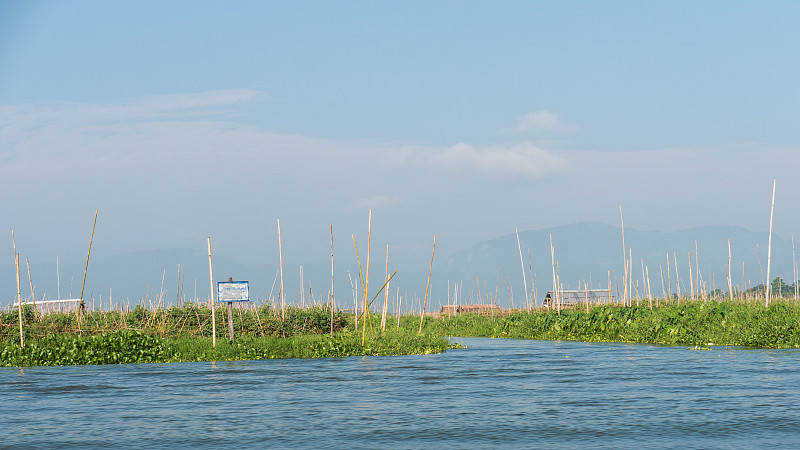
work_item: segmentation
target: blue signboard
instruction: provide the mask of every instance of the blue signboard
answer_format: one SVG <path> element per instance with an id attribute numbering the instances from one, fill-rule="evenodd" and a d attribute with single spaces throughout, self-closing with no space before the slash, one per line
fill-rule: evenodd
<path id="1" fill-rule="evenodd" d="M 217 302 L 245 302 L 249 301 L 249 283 L 246 281 L 228 281 L 226 282 L 218 282 Z"/>

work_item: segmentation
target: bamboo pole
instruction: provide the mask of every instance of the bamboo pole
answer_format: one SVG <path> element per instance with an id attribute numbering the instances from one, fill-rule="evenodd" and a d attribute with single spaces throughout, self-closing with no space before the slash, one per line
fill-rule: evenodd
<path id="1" fill-rule="evenodd" d="M 536 277 L 532 269 L 532 264 L 530 248 L 528 248 L 529 266 L 529 275 L 531 278 L 531 283 L 532 281 L 531 288 L 530 292 L 532 297 L 530 297 L 531 301 L 529 304 L 529 310 L 533 309 L 534 305 L 538 306 L 538 302 L 536 294 L 535 283 L 535 279 Z M 485 280 L 484 282 L 485 286 L 486 284 Z M 591 279 L 591 273 L 590 276 Z"/>
<path id="2" fill-rule="evenodd" d="M 727 270 L 728 274 L 727 280 L 729 293 L 729 301 L 733 301 L 732 277 L 732 258 L 731 243 L 729 238 L 728 240 L 728 248 L 729 254 Z"/>
<path id="3" fill-rule="evenodd" d="M 676 283 L 676 292 L 678 300 L 679 304 L 681 299 L 680 282 L 680 278 L 679 274 L 677 258 L 676 253 L 673 253 L 673 261 L 675 265 Z"/>
<path id="4" fill-rule="evenodd" d="M 645 296 L 647 293 L 647 285 L 646 278 L 645 267 L 643 263 L 643 258 L 640 258 L 642 273 L 642 287 L 645 292 Z"/>
<path id="5" fill-rule="evenodd" d="M 59 263 L 59 258 L 57 253 L 56 270 L 57 268 L 57 295 L 58 299 L 61 299 L 60 292 L 60 282 Z"/>
<path id="6" fill-rule="evenodd" d="M 369 210 L 368 227 L 368 246 L 367 250 L 366 273 L 364 283 L 364 298 L 363 309 L 362 338 L 362 346 L 364 346 L 367 321 L 369 310 L 368 301 L 370 261 L 371 239 L 371 221 L 372 209 Z"/>
<path id="7" fill-rule="evenodd" d="M 425 315 L 425 309 L 427 304 L 427 300 L 429 292 L 432 267 L 435 251 L 436 235 L 434 235 L 432 255 L 430 264 L 428 278 L 425 295 L 424 299 L 423 306 L 421 313 L 420 324 L 418 334 L 421 334 L 423 324 Z"/>
<path id="8" fill-rule="evenodd" d="M 758 243 L 757 244 L 757 256 L 759 264 L 760 273 L 762 280 L 762 285 L 764 288 L 766 294 L 766 284 L 764 280 L 764 276 L 763 269 L 760 259 L 760 251 Z"/>
<path id="9" fill-rule="evenodd" d="M 622 236 L 622 240 L 623 264 L 625 272 L 623 283 L 624 287 L 623 298 L 623 303 L 627 305 L 628 289 L 627 277 L 628 275 L 628 266 L 627 253 L 625 244 L 624 227 L 624 222 L 623 218 L 621 204 L 620 207 L 620 215 Z"/>
<path id="10" fill-rule="evenodd" d="M 585 297 L 586 311 L 587 315 L 589 312 L 589 304 L 588 291 L 588 287 L 585 281 L 584 282 Z"/>
<path id="11" fill-rule="evenodd" d="M 695 259 L 696 275 L 695 279 L 697 283 L 697 296 L 703 298 L 705 297 L 702 287 L 705 284 L 701 280 L 701 274 L 699 260 L 699 254 L 697 241 L 695 239 Z"/>
<path id="12" fill-rule="evenodd" d="M 742 274 L 740 288 L 743 299 L 745 296 L 745 288 L 744 279 L 745 267 L 745 263 L 746 262 L 742 261 Z"/>
<path id="13" fill-rule="evenodd" d="M 280 222 L 277 218 L 277 224 L 279 243 L 279 254 L 280 286 L 280 290 L 279 292 L 281 300 L 281 307 L 282 329 L 283 329 L 282 334 L 285 338 L 285 302 L 284 281 L 283 276 L 282 253 L 282 244 L 281 239 Z"/>
<path id="14" fill-rule="evenodd" d="M 630 273 L 626 273 L 627 278 L 630 285 L 628 291 L 628 307 L 632 306 L 633 284 L 633 280 L 632 257 L 632 248 L 628 248 L 629 253 L 628 262 L 628 272 Z M 638 297 L 637 302 L 638 304 Z"/>
<path id="15" fill-rule="evenodd" d="M 215 347 L 216 341 L 216 331 L 215 308 L 215 292 L 213 282 L 213 277 L 212 262 L 210 242 L 210 237 L 211 236 L 207 237 L 208 259 L 209 264 L 210 294 L 210 304 L 212 316 L 212 347 Z"/>
<path id="16" fill-rule="evenodd" d="M 649 268 L 646 266 L 645 268 L 647 280 L 647 290 L 648 292 L 649 306 L 652 311 L 652 302 L 653 298 L 651 289 L 650 284 L 649 272 Z"/>
<path id="17" fill-rule="evenodd" d="M 396 329 L 400 330 L 399 329 L 401 312 L 402 300 L 402 296 L 399 296 L 399 286 L 397 289 L 398 306 L 397 311 L 398 311 L 397 316 L 397 322 Z"/>
<path id="18" fill-rule="evenodd" d="M 381 323 L 381 327 L 382 331 L 385 331 L 386 325 L 387 310 L 388 306 L 389 286 L 388 262 L 389 256 L 389 246 L 387 243 L 386 250 L 386 269 L 385 267 L 386 286 L 384 292 L 384 301 L 382 310 Z"/>
<path id="19" fill-rule="evenodd" d="M 776 179 L 773 179 L 773 187 L 770 218 L 770 223 L 768 243 L 768 249 L 767 272 L 767 279 L 766 281 L 768 285 L 766 289 L 766 295 L 765 306 L 769 307 L 769 303 L 771 294 L 771 284 L 772 284 L 770 276 L 771 258 L 771 247 L 773 224 L 773 219 L 775 199 Z"/>
<path id="20" fill-rule="evenodd" d="M 666 256 L 667 260 L 668 275 L 667 284 L 667 288 L 670 301 L 672 300 L 673 296 L 672 292 L 671 275 L 671 264 L 668 252 L 667 252 Z"/>
<path id="21" fill-rule="evenodd" d="M 17 300 L 19 320 L 20 347 L 24 347 L 23 321 L 22 307 L 21 296 L 20 281 L 19 260 L 19 255 L 15 253 L 16 278 L 17 286 Z"/>
<path id="22" fill-rule="evenodd" d="M 93 240 L 93 236 L 95 229 L 98 212 L 97 208 L 92 229 L 90 240 L 89 249 L 87 254 L 87 258 L 85 268 L 83 280 L 81 291 L 79 311 L 83 311 L 85 307 L 84 304 L 84 292 L 86 277 L 88 269 L 89 259 Z"/>
<path id="23" fill-rule="evenodd" d="M 333 337 L 334 323 L 335 297 L 334 296 L 334 260 L 333 237 L 333 227 L 331 223 L 330 227 L 331 245 L 331 288 L 329 296 L 330 300 L 329 299 L 331 313 L 330 328 L 330 336 Z"/>
<path id="24" fill-rule="evenodd" d="M 692 266 L 691 257 L 691 252 L 688 252 L 689 269 L 690 281 L 690 298 L 689 296 L 690 301 L 694 299 L 695 295 L 694 288 L 694 282 Z"/>
<path id="25" fill-rule="evenodd" d="M 794 299 L 796 302 L 798 298 L 797 265 L 795 255 L 795 247 L 794 243 L 793 234 L 792 235 L 792 244 L 793 266 L 793 277 L 794 295 Z"/>
<path id="26" fill-rule="evenodd" d="M 28 258 L 26 256 L 26 261 L 27 271 L 29 279 L 29 287 L 30 285 L 32 303 L 33 305 L 34 315 L 36 315 L 36 301 L 33 284 L 32 285 L 32 280 L 29 262 Z"/>
<path id="27" fill-rule="evenodd" d="M 524 285 L 526 297 L 526 305 L 529 305 L 530 303 L 527 287 L 526 274 L 525 276 L 524 266 L 523 255 L 522 255 L 520 242 L 517 228 L 515 228 L 516 237 L 518 244 L 522 274 Z M 477 275 L 476 278 L 477 281 Z"/>
<path id="28" fill-rule="evenodd" d="M 558 301 L 558 296 L 557 285 L 555 264 L 554 253 L 554 249 L 551 232 L 549 236 L 550 237 L 551 257 L 551 261 L 553 276 L 553 294 L 551 300 L 551 308 L 552 306 L 552 302 L 556 303 L 557 310 L 560 312 Z"/>

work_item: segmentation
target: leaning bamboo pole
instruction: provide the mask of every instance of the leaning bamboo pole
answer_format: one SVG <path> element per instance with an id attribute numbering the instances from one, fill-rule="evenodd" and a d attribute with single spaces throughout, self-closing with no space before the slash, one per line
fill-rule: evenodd
<path id="1" fill-rule="evenodd" d="M 526 306 L 530 303 L 528 294 L 526 277 L 524 267 L 523 255 L 522 255 L 520 242 L 517 228 L 515 228 L 516 237 L 519 251 L 522 274 L 526 297 Z"/>
<path id="2" fill-rule="evenodd" d="M 432 255 L 430 264 L 429 269 L 428 279 L 426 289 L 420 320 L 420 324 L 418 334 L 421 334 L 423 324 L 425 315 L 425 311 L 427 303 L 428 294 L 429 294 L 431 276 L 433 260 L 434 259 L 436 239 L 436 235 L 434 235 Z"/>
<path id="3" fill-rule="evenodd" d="M 81 300 L 79 308 L 79 315 L 84 309 L 84 291 L 86 278 L 91 250 L 96 223 L 99 209 L 98 211 L 96 208 L 96 212 L 93 225 L 87 257 L 83 279 L 80 298 Z"/>
<path id="4" fill-rule="evenodd" d="M 770 218 L 770 223 L 768 243 L 767 275 L 766 283 L 767 281 L 766 293 L 765 306 L 769 306 L 771 291 L 770 267 L 771 263 L 771 247 L 773 224 L 773 219 L 775 199 L 776 179 L 773 179 L 773 187 Z"/>

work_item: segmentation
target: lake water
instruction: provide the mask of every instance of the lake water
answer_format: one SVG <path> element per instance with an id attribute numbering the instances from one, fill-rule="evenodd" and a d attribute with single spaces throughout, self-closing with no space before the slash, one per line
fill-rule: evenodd
<path id="1" fill-rule="evenodd" d="M 306 360 L 284 360 L 135 365 L 15 368 L 0 368 L 0 447 L 41 448 L 133 447 L 410 448 L 709 448 L 800 447 L 800 351 L 711 347 L 709 351 L 646 345 L 458 338 L 469 348 L 437 355 Z"/>

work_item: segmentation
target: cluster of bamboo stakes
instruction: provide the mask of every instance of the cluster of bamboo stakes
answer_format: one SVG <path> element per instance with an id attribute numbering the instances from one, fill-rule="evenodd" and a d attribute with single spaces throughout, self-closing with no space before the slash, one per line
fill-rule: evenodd
<path id="1" fill-rule="evenodd" d="M 618 292 L 619 300 L 615 302 L 612 295 L 610 302 L 627 306 L 639 305 L 646 298 L 650 307 L 659 306 L 661 302 L 705 300 L 719 297 L 713 273 L 709 274 L 713 290 L 709 292 L 707 279 L 703 277 L 700 268 L 698 244 L 695 240 L 694 257 L 688 251 L 689 279 L 688 287 L 680 278 L 677 252 L 666 253 L 666 280 L 663 266 L 659 265 L 662 291 L 661 296 L 654 295 L 651 289 L 649 269 L 644 260 L 640 259 L 641 281 L 633 278 L 633 250 L 626 246 L 623 215 L 620 205 L 620 216 L 624 273 L 621 287 L 612 288 L 611 271 L 608 271 L 608 292 Z M 380 328 L 386 330 L 391 282 L 397 271 L 389 272 L 389 244 L 385 251 L 385 274 L 379 289 L 370 298 L 371 236 L 372 209 L 368 212 L 366 265 L 362 266 L 355 235 L 352 236 L 358 267 L 357 282 L 353 283 L 352 276 L 348 273 L 353 293 L 354 321 L 357 330 L 360 324 L 363 341 L 374 301 L 383 293 L 383 303 L 379 310 L 381 315 Z M 728 301 L 737 299 L 748 301 L 757 300 L 759 295 L 750 282 L 749 289 L 745 286 L 743 261 L 741 283 L 738 288 L 733 284 L 731 243 L 728 239 L 728 263 L 725 268 Z M 519 233 L 515 228 L 525 293 L 524 309 L 531 310 L 538 306 L 535 279 L 529 254 L 529 273 L 526 274 Z M 280 317 L 284 322 L 287 304 L 284 287 L 283 265 L 280 220 L 277 220 L 279 268 L 275 278 L 280 280 L 278 295 L 279 302 L 273 302 L 272 291 L 266 300 L 275 308 L 280 305 Z M 772 234 L 776 181 L 774 179 L 771 206 L 766 278 L 761 268 L 764 303 L 768 306 L 772 297 L 771 266 Z M 560 297 L 565 290 L 561 280 L 552 233 L 550 239 L 553 291 L 555 308 L 559 313 L 563 305 Z M 212 344 L 216 346 L 216 307 L 210 236 L 207 238 L 210 289 L 209 302 L 212 326 Z M 331 336 L 333 332 L 333 320 L 336 303 L 334 292 L 334 260 L 333 225 L 331 225 L 331 285 L 325 302 L 316 302 L 310 290 L 309 295 L 315 306 L 324 304 L 331 312 Z M 420 318 L 418 333 L 421 333 L 428 307 L 431 284 L 431 276 L 436 245 L 435 234 L 424 297 L 416 300 Z M 12 229 L 17 285 L 17 303 L 19 318 L 20 343 L 24 345 L 19 256 Z M 485 303 L 481 290 L 480 280 L 476 275 L 477 299 L 480 304 L 498 305 L 500 275 L 498 270 L 495 294 L 489 293 L 484 280 Z M 75 310 L 79 323 L 84 307 L 84 290 L 97 215 L 96 211 L 87 256 L 80 298 Z M 456 282 L 451 296 L 450 280 L 447 281 L 447 305 L 463 302 L 463 281 Z M 41 302 L 37 307 L 28 259 L 26 258 L 34 314 L 48 314 L 52 307 Z M 794 300 L 800 297 L 798 266 L 795 257 L 794 240 L 792 236 Z M 392 307 L 399 329 L 403 298 L 398 286 Z M 109 295 L 109 309 L 117 310 L 124 314 L 130 312 L 130 303 L 114 306 Z M 591 284 L 583 281 L 583 289 L 586 293 L 584 305 L 589 312 Z M 509 308 L 514 311 L 514 298 L 510 283 L 506 277 Z M 181 273 L 179 264 L 178 275 L 177 304 L 182 303 Z M 250 308 L 257 315 L 258 306 L 252 304 L 248 306 L 237 305 L 239 311 Z M 156 308 L 163 307 L 163 282 L 162 278 L 162 294 L 156 303 Z M 531 288 L 528 290 L 528 275 L 531 279 Z M 757 250 L 760 268 L 760 251 L 756 245 Z M 301 265 L 301 293 L 303 288 Z M 59 304 L 59 310 L 63 310 L 63 305 Z"/>

